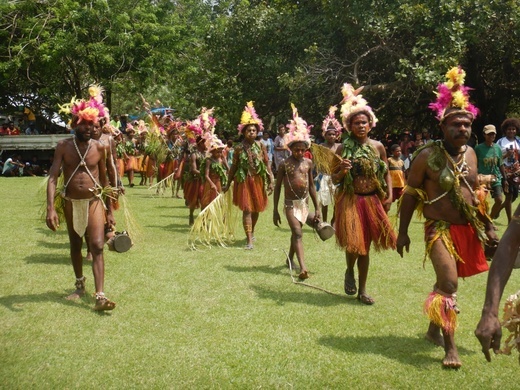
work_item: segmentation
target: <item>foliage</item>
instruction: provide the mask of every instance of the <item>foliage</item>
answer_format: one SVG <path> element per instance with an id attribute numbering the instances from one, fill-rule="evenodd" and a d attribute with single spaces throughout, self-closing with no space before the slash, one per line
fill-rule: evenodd
<path id="1" fill-rule="evenodd" d="M 90 82 L 99 82 L 107 88 L 107 101 L 114 113 L 134 112 L 140 103 L 137 93 L 142 93 L 149 102 L 157 100 L 176 109 L 176 114 L 183 119 L 195 118 L 202 106 L 216 108 L 217 130 L 225 139 L 233 136 L 245 101 L 253 100 L 268 129 L 274 130 L 277 123 L 285 123 L 290 114 L 290 102 L 296 103 L 309 123 L 320 123 L 329 106 L 341 101 L 340 88 L 344 82 L 365 87 L 364 93 L 380 120 L 375 133 L 434 128 L 436 123 L 426 105 L 435 98 L 433 92 L 447 70 L 458 63 L 467 71 L 467 84 L 475 88 L 471 97 L 484 114 L 475 124 L 476 129 L 487 123 L 498 125 L 507 115 L 520 115 L 520 2 L 509 0 L 355 0 L 347 2 L 336 0 L 277 1 L 229 0 L 216 1 L 192 0 L 131 0 L 93 0 L 32 1 L 0 2 L 0 107 L 15 105 L 23 99 L 29 99 L 36 110 L 55 109 L 56 103 L 68 100 L 71 94 L 81 95 Z"/>

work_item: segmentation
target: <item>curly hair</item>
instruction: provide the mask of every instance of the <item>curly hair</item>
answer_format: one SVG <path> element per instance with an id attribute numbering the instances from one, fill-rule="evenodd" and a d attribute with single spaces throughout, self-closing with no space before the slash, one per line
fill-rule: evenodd
<path id="1" fill-rule="evenodd" d="M 504 135 L 508 127 L 515 127 L 518 134 L 520 131 L 520 120 L 517 118 L 508 118 L 504 120 L 501 125 L 501 130 Z"/>

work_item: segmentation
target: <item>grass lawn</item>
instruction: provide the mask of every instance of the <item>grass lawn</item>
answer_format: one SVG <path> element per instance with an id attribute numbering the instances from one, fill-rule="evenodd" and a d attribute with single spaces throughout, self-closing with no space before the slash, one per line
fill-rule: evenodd
<path id="1" fill-rule="evenodd" d="M 74 276 L 69 260 L 67 235 L 64 228 L 53 234 L 40 217 L 44 198 L 37 194 L 42 178 L 0 178 L 1 213 L 0 220 L 0 388 L 4 389 L 217 388 L 314 388 L 447 389 L 516 388 L 520 375 L 518 356 L 496 356 L 491 363 L 486 362 L 473 332 L 478 322 L 483 302 L 487 273 L 459 281 L 460 323 L 456 338 L 463 365 L 459 371 L 441 369 L 443 350 L 422 339 L 428 323 L 422 312 L 422 305 L 434 282 L 434 271 L 428 262 L 423 269 L 422 222 L 412 221 L 410 234 L 412 242 L 411 252 L 402 260 L 396 252 L 373 253 L 367 290 L 376 300 L 375 306 L 365 306 L 342 293 L 345 257 L 332 240 L 321 242 L 306 228 L 304 236 L 305 254 L 311 277 L 307 282 L 331 293 L 292 283 L 283 251 L 288 249 L 290 232 L 284 219 L 282 229 L 272 225 L 272 206 L 260 216 L 254 251 L 245 251 L 241 226 L 235 246 L 191 251 L 187 247 L 188 213 L 182 200 L 167 196 L 155 197 L 144 187 L 127 188 L 127 200 L 143 233 L 132 249 L 124 254 L 106 251 L 106 294 L 119 305 L 113 312 L 97 313 L 93 311 L 93 279 L 89 264 L 84 263 L 88 296 L 74 303 L 63 298 L 73 290 Z M 520 285 L 520 273 L 517 269 L 505 290 L 505 296 L 517 291 Z M 500 234 L 505 231 L 505 216 L 503 212 L 499 222 Z M 117 214 L 120 229 L 124 228 L 121 214 Z"/>

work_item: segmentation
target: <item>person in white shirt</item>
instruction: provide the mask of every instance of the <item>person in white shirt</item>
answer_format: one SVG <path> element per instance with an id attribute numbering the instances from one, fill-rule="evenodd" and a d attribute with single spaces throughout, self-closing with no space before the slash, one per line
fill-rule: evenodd
<path id="1" fill-rule="evenodd" d="M 504 187 L 505 199 L 503 206 L 506 212 L 508 223 L 511 221 L 512 208 L 512 204 L 518 196 L 518 191 L 520 180 L 520 165 L 519 161 L 520 151 L 520 138 L 516 135 L 520 130 L 520 120 L 517 118 L 507 118 L 501 125 L 502 134 L 506 135 L 497 141 L 497 145 L 501 147 L 504 167 L 506 175 L 506 179 Z"/>

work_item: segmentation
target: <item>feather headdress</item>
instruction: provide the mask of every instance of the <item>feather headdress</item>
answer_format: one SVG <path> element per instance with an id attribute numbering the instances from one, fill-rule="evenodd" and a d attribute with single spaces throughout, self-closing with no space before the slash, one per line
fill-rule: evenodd
<path id="1" fill-rule="evenodd" d="M 332 128 L 339 133 L 341 133 L 342 129 L 342 127 L 338 120 L 337 120 L 335 116 L 335 112 L 337 111 L 337 106 L 330 106 L 328 114 L 325 118 L 322 124 L 322 135 L 325 136 L 326 132 Z"/>
<path id="2" fill-rule="evenodd" d="M 201 113 L 198 118 L 201 126 L 203 130 L 203 132 L 209 132 L 213 133 L 215 129 L 216 123 L 216 119 L 212 116 L 214 111 L 214 108 L 208 109 L 206 107 L 202 107 Z"/>
<path id="3" fill-rule="evenodd" d="M 256 112 L 253 105 L 253 101 L 248 101 L 242 113 L 240 123 L 238 126 L 238 131 L 240 135 L 244 128 L 248 125 L 257 125 L 259 132 L 264 130 L 263 122 L 259 117 Z"/>
<path id="4" fill-rule="evenodd" d="M 371 127 L 375 127 L 378 120 L 377 119 L 372 109 L 368 104 L 368 102 L 364 99 L 360 93 L 364 87 L 356 88 L 355 90 L 351 84 L 345 83 L 341 90 L 343 97 L 342 101 L 340 102 L 341 106 L 341 116 L 344 127 L 349 131 L 350 120 L 353 116 L 359 113 L 368 113 Z"/>
<path id="5" fill-rule="evenodd" d="M 307 147 L 310 147 L 311 142 L 310 137 L 310 130 L 313 126 L 308 126 L 306 121 L 299 117 L 298 114 L 297 108 L 291 103 L 292 110 L 293 114 L 293 118 L 287 126 L 288 130 L 284 137 L 284 141 L 287 146 L 290 147 L 292 143 L 298 142 L 302 142 L 306 143 Z"/>
<path id="6" fill-rule="evenodd" d="M 208 153 L 206 154 L 210 154 L 210 152 L 217 149 L 221 149 L 225 148 L 225 144 L 220 140 L 216 134 L 206 133 L 202 137 L 205 138 L 205 143 L 206 149 Z"/>
<path id="7" fill-rule="evenodd" d="M 463 85 L 466 73 L 460 66 L 451 68 L 446 74 L 446 78 L 449 79 L 444 83 L 438 85 L 438 90 L 436 93 L 437 98 L 435 102 L 429 104 L 429 108 L 436 113 L 436 118 L 442 123 L 446 117 L 456 114 L 464 114 L 472 116 L 473 120 L 479 113 L 479 109 L 469 102 L 469 92 L 472 88 Z M 450 112 L 446 116 L 446 111 L 450 108 L 454 108 Z"/>
<path id="8" fill-rule="evenodd" d="M 104 107 L 102 95 L 103 93 L 103 88 L 98 85 L 91 85 L 89 88 L 89 93 L 90 97 L 89 100 L 78 99 L 74 96 L 70 102 L 59 106 L 59 112 L 62 113 L 73 116 L 73 118 L 77 118 L 76 123 L 81 123 L 82 121 L 97 122 L 100 118 L 107 117 L 108 119 L 108 110 Z"/>

